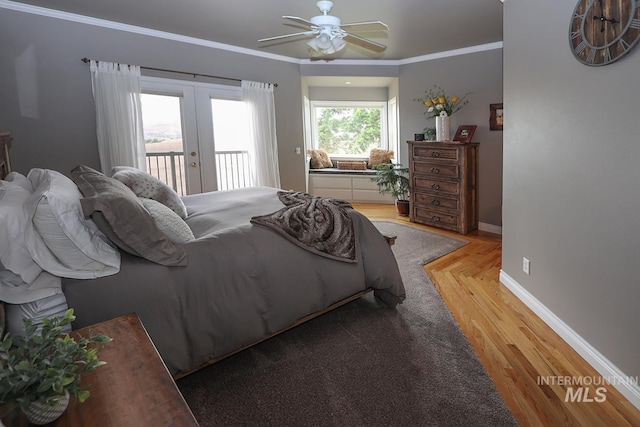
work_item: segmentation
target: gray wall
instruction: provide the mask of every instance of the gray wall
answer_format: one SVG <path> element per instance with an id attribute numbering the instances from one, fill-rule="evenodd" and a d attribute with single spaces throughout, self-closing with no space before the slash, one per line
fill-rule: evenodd
<path id="1" fill-rule="evenodd" d="M 289 189 L 304 190 L 304 154 L 295 155 L 295 147 L 303 146 L 301 87 L 299 65 L 183 43 L 2 9 L 0 16 L 0 129 L 12 130 L 15 142 L 12 152 L 15 170 L 26 171 L 34 167 L 52 168 L 66 173 L 80 163 L 98 168 L 99 164 L 95 128 L 95 113 L 88 65 L 79 60 L 84 57 L 95 59 L 259 81 L 279 83 L 275 93 L 277 129 L 282 186 Z M 27 62 L 29 73 L 16 73 L 16 64 Z M 27 97 L 26 107 L 20 107 L 19 96 Z M 223 81 L 212 81 L 223 84 L 234 84 Z"/>
<path id="2" fill-rule="evenodd" d="M 640 140 L 638 133 L 640 86 L 637 75 L 640 68 L 640 48 L 610 66 L 589 68 L 577 62 L 568 47 L 568 27 L 576 2 L 540 1 L 506 1 L 504 5 L 504 103 L 506 114 L 504 137 L 504 181 L 503 270 L 625 373 L 631 376 L 640 376 L 640 330 L 638 326 L 640 293 L 639 265 L 640 255 Z M 530 276 L 522 273 L 522 256 L 531 259 Z M 543 21 L 530 17 L 544 17 Z"/>
<path id="3" fill-rule="evenodd" d="M 422 132 L 425 127 L 435 127 L 435 119 L 425 119 L 424 113 L 427 109 L 414 99 L 424 97 L 426 90 L 438 85 L 450 96 L 456 95 L 460 97 L 469 92 L 469 103 L 459 111 L 451 116 L 451 126 L 452 138 L 458 125 L 471 125 L 475 123 L 478 127 L 472 140 L 480 143 L 479 154 L 479 222 L 501 226 L 502 184 L 502 131 L 489 131 L 490 103 L 502 103 L 502 49 L 497 49 L 405 65 L 401 66 L 399 79 L 400 141 L 412 140 L 414 134 Z M 407 144 L 400 144 L 404 150 L 402 161 L 407 162 Z"/>

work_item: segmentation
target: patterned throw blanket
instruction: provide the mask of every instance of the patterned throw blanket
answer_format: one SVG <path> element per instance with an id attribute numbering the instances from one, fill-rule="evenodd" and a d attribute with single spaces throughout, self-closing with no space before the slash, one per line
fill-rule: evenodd
<path id="1" fill-rule="evenodd" d="M 278 196 L 285 207 L 271 214 L 251 218 L 251 223 L 274 231 L 299 246 L 313 253 L 336 260 L 353 263 L 357 262 L 356 257 L 356 242 L 353 222 L 347 211 L 353 207 L 348 202 L 336 199 L 315 196 L 302 192 L 291 192 L 279 191 Z"/>

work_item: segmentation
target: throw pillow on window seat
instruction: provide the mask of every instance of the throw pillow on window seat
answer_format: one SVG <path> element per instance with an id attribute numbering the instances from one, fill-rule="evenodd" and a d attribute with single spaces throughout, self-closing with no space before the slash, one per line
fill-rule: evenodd
<path id="1" fill-rule="evenodd" d="M 313 169 L 330 168 L 334 166 L 330 158 L 328 153 L 323 149 L 310 149 L 306 151 L 310 158 L 310 168 Z"/>
<path id="2" fill-rule="evenodd" d="M 376 148 L 372 148 L 370 152 L 369 162 L 368 166 L 371 170 L 372 168 L 377 165 L 389 163 L 394 157 L 394 150 L 385 150 Z"/>

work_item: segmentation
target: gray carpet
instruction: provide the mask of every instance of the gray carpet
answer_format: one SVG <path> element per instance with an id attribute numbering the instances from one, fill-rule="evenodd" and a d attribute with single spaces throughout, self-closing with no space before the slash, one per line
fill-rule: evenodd
<path id="1" fill-rule="evenodd" d="M 421 266 L 462 246 L 465 241 L 390 222 L 375 222 L 382 232 L 398 235 L 397 241 L 393 248 L 401 270 L 407 293 L 407 300 L 395 309 L 389 309 L 370 294 L 311 321 L 178 381 L 178 385 L 201 426 L 246 425 L 251 426 L 513 426 L 517 424 L 459 327 Z"/>

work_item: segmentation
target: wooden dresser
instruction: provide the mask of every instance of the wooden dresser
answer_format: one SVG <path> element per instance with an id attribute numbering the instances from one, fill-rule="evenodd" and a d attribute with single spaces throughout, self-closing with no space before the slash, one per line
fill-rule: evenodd
<path id="1" fill-rule="evenodd" d="M 478 228 L 478 199 L 477 195 L 478 167 L 478 143 L 464 143 L 421 141 L 406 141 L 409 145 L 409 175 L 411 188 L 410 209 L 410 221 L 450 230 L 465 234 Z"/>

